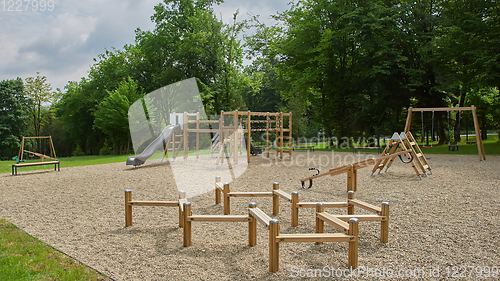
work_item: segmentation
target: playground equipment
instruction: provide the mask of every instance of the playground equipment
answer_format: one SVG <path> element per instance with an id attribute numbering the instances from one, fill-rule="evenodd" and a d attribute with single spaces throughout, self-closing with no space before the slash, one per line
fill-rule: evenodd
<path id="1" fill-rule="evenodd" d="M 322 215 L 322 211 L 317 211 L 316 228 L 316 233 L 306 234 L 280 234 L 280 229 L 279 220 L 273 219 L 269 221 L 269 272 L 277 272 L 279 269 L 279 243 L 292 242 L 303 242 L 307 243 L 314 242 L 317 244 L 321 244 L 325 242 L 345 242 L 349 243 L 348 258 L 348 268 L 355 269 L 358 265 L 358 248 L 359 244 L 358 235 L 359 235 L 358 224 L 359 220 L 355 218 L 349 219 L 349 224 L 346 225 L 344 222 L 334 222 L 335 216 L 327 217 L 326 215 Z M 325 221 L 335 227 L 347 233 L 323 233 L 323 227 Z"/>
<path id="2" fill-rule="evenodd" d="M 237 152 L 242 152 L 242 148 L 245 147 L 247 151 L 247 163 L 250 163 L 250 155 L 262 154 L 262 150 L 256 147 L 251 144 L 251 132 L 260 131 L 266 133 L 266 158 L 270 155 L 269 142 L 270 134 L 274 133 L 277 141 L 276 152 L 277 157 L 283 160 L 283 154 L 288 152 L 291 158 L 292 149 L 284 149 L 285 144 L 290 148 L 292 143 L 292 113 L 278 113 L 246 112 L 233 111 L 231 112 L 221 112 L 220 118 L 216 120 L 204 120 L 200 119 L 200 113 L 171 113 L 169 123 L 159 135 L 137 156 L 132 156 L 128 158 L 126 164 L 137 166 L 142 164 L 149 158 L 161 147 L 164 146 L 164 158 L 170 151 L 174 159 L 178 156 L 179 152 L 183 150 L 183 160 L 189 156 L 189 141 L 190 134 L 195 134 L 195 145 L 196 157 L 199 158 L 200 152 L 200 133 L 212 133 L 211 140 L 210 153 L 217 153 L 216 166 L 223 163 L 225 158 L 228 160 L 232 158 L 233 163 L 238 164 Z M 258 123 L 265 124 L 265 128 L 252 128 L 252 123 Z M 287 144 L 285 143 L 284 139 L 288 140 Z"/>
<path id="3" fill-rule="evenodd" d="M 15 157 L 16 163 L 12 165 L 12 175 L 17 175 L 17 168 L 22 167 L 32 166 L 49 165 L 54 165 L 54 170 L 60 171 L 60 161 L 56 157 L 56 155 L 51 136 L 27 137 L 22 136 L 20 149 L 17 157 Z M 37 140 L 38 144 L 38 149 L 41 152 L 35 152 L 25 149 L 25 140 Z M 25 153 L 29 155 L 29 157 L 39 157 L 41 162 L 33 162 L 27 163 L 23 157 Z M 45 142 L 42 148 L 41 141 L 47 142 L 47 139 L 49 143 L 48 146 L 50 156 L 44 154 L 46 148 L 46 144 Z M 44 162 L 45 158 L 54 160 L 52 161 Z M 19 163 L 24 162 L 26 163 Z"/>
<path id="4" fill-rule="evenodd" d="M 315 208 L 319 202 L 299 202 L 299 193 L 295 191 L 289 194 L 279 189 L 279 183 L 274 182 L 272 191 L 268 192 L 231 192 L 229 183 L 221 183 L 221 177 L 216 175 L 215 182 L 215 204 L 221 204 L 221 194 L 224 199 L 223 201 L 224 215 L 230 215 L 230 197 L 272 197 L 273 215 L 279 215 L 279 200 L 281 198 L 291 203 L 291 227 L 298 227 L 299 208 Z M 325 208 L 347 208 L 347 215 L 337 215 L 336 217 L 341 220 L 346 221 L 353 217 L 357 218 L 361 221 L 381 221 L 381 230 L 380 243 L 386 243 L 388 239 L 389 203 L 383 202 L 380 207 L 355 199 L 355 190 L 347 190 L 348 196 L 346 202 L 324 202 L 322 203 Z M 355 207 L 358 207 L 367 211 L 374 213 L 373 215 L 354 215 Z M 351 174 L 355 171 L 354 166 L 350 169 L 351 178 L 351 183 L 347 188 L 355 188 L 352 183 L 356 178 Z"/>
<path id="5" fill-rule="evenodd" d="M 142 152 L 142 153 L 136 156 L 132 156 L 128 157 L 126 161 L 126 165 L 132 165 L 136 166 L 144 164 L 146 160 L 152 156 L 163 144 L 165 140 L 170 138 L 175 132 L 181 128 L 179 125 L 169 125 L 163 130 L 161 134 L 146 147 Z"/>
<path id="6" fill-rule="evenodd" d="M 182 205 L 183 203 L 187 202 L 186 195 L 186 191 L 179 191 L 179 199 L 176 201 L 132 201 L 132 190 L 125 190 L 125 226 L 127 227 L 132 226 L 132 206 L 150 206 L 173 207 L 178 207 L 179 211 L 179 227 L 183 228 L 183 224 Z"/>
<path id="7" fill-rule="evenodd" d="M 476 108 L 473 104 L 469 107 L 456 107 L 450 108 L 446 107 L 436 108 L 417 108 L 409 107 L 408 112 L 407 119 L 404 132 L 408 135 L 410 131 L 411 124 L 412 118 L 412 112 L 425 112 L 429 111 L 433 112 L 437 112 L 446 111 L 449 119 L 449 111 L 459 111 L 457 112 L 465 111 L 471 111 L 473 116 L 475 130 L 477 141 L 478 153 L 480 162 L 485 160 L 485 153 L 478 121 L 476 112 Z M 449 143 L 449 149 L 451 150 L 453 149 L 458 150 L 458 147 L 452 147 L 451 143 Z"/>
<path id="8" fill-rule="evenodd" d="M 230 197 L 272 197 L 273 207 L 273 215 L 279 215 L 279 197 L 282 197 L 288 200 L 288 199 L 292 200 L 290 196 L 281 190 L 279 190 L 279 184 L 276 182 L 273 183 L 273 190 L 270 192 L 230 192 L 230 183 L 221 183 L 221 177 L 216 175 L 215 182 L 215 204 L 221 204 L 221 194 L 223 198 L 223 203 L 224 215 L 228 215 L 231 213 L 230 204 Z"/>
<path id="9" fill-rule="evenodd" d="M 162 206 L 179 208 L 179 227 L 183 228 L 183 246 L 188 247 L 192 245 L 192 222 L 248 222 L 248 242 L 251 247 L 257 245 L 257 222 L 263 224 L 269 231 L 269 272 L 277 272 L 279 268 L 279 243 L 300 242 L 321 244 L 327 242 L 344 242 L 349 243 L 348 260 L 348 267 L 355 269 L 358 265 L 358 249 L 359 221 L 381 221 L 381 227 L 380 243 L 386 243 L 388 239 L 389 204 L 384 201 L 380 207 L 355 199 L 353 190 L 348 191 L 348 200 L 344 202 L 298 202 L 298 192 L 293 192 L 291 196 L 280 190 L 277 182 L 273 183 L 273 192 L 230 192 L 228 183 L 221 183 L 221 177 L 217 175 L 215 179 L 216 193 L 215 191 L 216 204 L 220 204 L 222 192 L 224 196 L 224 215 L 193 215 L 191 203 L 186 201 L 186 195 L 185 191 L 179 191 L 179 201 L 132 201 L 132 195 L 130 190 L 125 190 L 125 227 L 132 226 L 132 206 Z M 279 215 L 279 197 L 283 198 L 292 203 L 292 226 L 298 226 L 298 208 L 306 208 L 311 207 L 316 208 L 316 233 L 280 234 L 280 227 L 279 220 L 273 219 L 258 208 L 256 203 L 249 203 L 248 215 L 230 215 L 230 197 L 273 197 L 273 215 Z M 347 207 L 348 215 L 332 215 L 325 212 L 325 207 Z M 324 223 L 327 223 L 345 233 L 324 233 Z M 354 215 L 354 206 L 376 213 L 373 215 Z M 354 165 L 350 164 L 351 171 Z M 351 182 L 350 188 L 354 187 Z"/>
<path id="10" fill-rule="evenodd" d="M 395 157 L 399 157 L 401 161 L 406 164 L 410 164 L 419 178 L 422 180 L 422 175 L 428 176 L 427 172 L 428 170 L 432 176 L 432 169 L 419 146 L 418 145 L 411 132 L 402 133 L 400 134 L 394 133 L 382 154 L 383 158 L 382 157 L 377 160 L 372 171 L 371 176 L 377 170 L 381 171 L 386 166 L 386 172 L 394 162 Z M 408 161 L 403 160 L 401 154 L 396 154 L 401 151 L 409 151 L 409 157 Z M 390 157 L 384 157 L 386 156 L 392 156 Z M 419 172 L 419 168 L 420 170 L 422 173 Z"/>
<path id="11" fill-rule="evenodd" d="M 319 170 L 313 168 L 309 168 L 309 170 L 314 170 L 318 171 L 318 174 L 305 178 L 298 180 L 301 182 L 302 188 L 307 189 L 311 188 L 313 183 L 313 179 L 329 175 L 334 176 L 346 173 L 347 175 L 347 191 L 351 190 L 356 191 L 357 189 L 357 170 L 366 167 L 370 166 L 378 162 L 397 157 L 403 155 L 412 153 L 412 150 L 406 149 L 402 149 L 399 151 L 397 151 L 389 155 L 383 155 L 377 159 L 371 158 L 354 163 L 331 169 L 327 172 L 319 174 Z M 305 182 L 309 181 L 309 185 L 307 187 Z"/>

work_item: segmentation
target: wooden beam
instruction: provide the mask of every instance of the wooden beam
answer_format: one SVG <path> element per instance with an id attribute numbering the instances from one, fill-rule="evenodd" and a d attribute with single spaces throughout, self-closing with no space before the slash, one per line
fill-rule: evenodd
<path id="1" fill-rule="evenodd" d="M 242 215 L 194 215 L 196 216 L 191 216 L 187 217 L 188 221 L 195 221 L 214 222 L 248 222 L 252 219 L 248 216 Z"/>
<path id="2" fill-rule="evenodd" d="M 381 213 L 381 207 L 378 207 L 368 203 L 355 199 L 353 200 L 348 200 L 348 203 L 356 206 L 371 212 L 379 214 Z"/>
<path id="3" fill-rule="evenodd" d="M 424 111 L 422 112 L 435 111 L 462 111 L 471 110 L 474 108 L 472 107 L 439 107 L 435 108 L 412 108 L 412 111 L 415 112 L 419 112 Z"/>
<path id="4" fill-rule="evenodd" d="M 249 209 L 249 214 L 255 218 L 261 223 L 264 224 L 268 229 L 269 227 L 269 222 L 271 219 L 271 217 L 264 213 L 261 209 L 257 208 L 251 208 L 253 209 Z"/>
<path id="5" fill-rule="evenodd" d="M 292 201 L 292 198 L 290 194 L 288 194 L 285 192 L 281 190 L 273 190 L 273 193 L 278 196 L 290 202 Z"/>
<path id="6" fill-rule="evenodd" d="M 273 192 L 231 192 L 227 194 L 230 197 L 271 197 L 273 196 Z"/>
<path id="7" fill-rule="evenodd" d="M 131 201 L 128 203 L 132 206 L 154 206 L 173 207 L 177 207 L 179 203 L 178 201 Z"/>
<path id="8" fill-rule="evenodd" d="M 356 218 L 360 221 L 387 221 L 388 219 L 387 217 L 378 215 L 336 215 L 335 217 L 343 221 L 347 221 L 351 218 Z"/>
<path id="9" fill-rule="evenodd" d="M 350 205 L 346 202 L 323 202 L 325 208 L 340 208 L 347 207 Z M 319 202 L 298 202 L 297 205 L 298 208 L 316 208 L 316 204 Z"/>
<path id="10" fill-rule="evenodd" d="M 326 213 L 317 213 L 316 216 L 321 220 L 329 224 L 338 229 L 344 231 L 342 232 L 347 233 L 349 229 L 349 224 L 336 217 L 330 214 Z"/>
<path id="11" fill-rule="evenodd" d="M 309 234 L 281 234 L 275 238 L 280 242 L 350 242 L 355 236 L 338 233 L 313 233 Z"/>

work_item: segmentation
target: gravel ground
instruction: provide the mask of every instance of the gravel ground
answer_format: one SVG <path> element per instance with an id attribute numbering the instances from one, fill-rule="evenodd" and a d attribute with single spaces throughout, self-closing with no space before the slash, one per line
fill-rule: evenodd
<path id="1" fill-rule="evenodd" d="M 285 243 L 280 245 L 280 272 L 268 273 L 268 231 L 261 225 L 258 230 L 258 246 L 248 247 L 248 223 L 193 223 L 192 247 L 184 248 L 182 244 L 183 231 L 178 226 L 178 212 L 176 208 L 154 207 L 133 207 L 133 227 L 124 228 L 124 189 L 132 189 L 134 200 L 176 200 L 177 190 L 170 163 L 147 163 L 143 167 L 134 169 L 122 163 L 67 168 L 62 167 L 60 172 L 49 170 L 29 172 L 19 168 L 18 177 L 0 173 L 0 215 L 28 233 L 116 280 L 282 280 L 305 275 L 328 278 L 327 270 L 346 269 L 348 243 L 327 243 L 320 245 L 309 243 Z M 436 280 L 455 276 L 470 280 L 479 278 L 479 273 L 500 267 L 500 206 L 499 201 L 500 157 L 490 156 L 481 164 L 476 155 L 427 155 L 434 174 L 420 181 L 410 166 L 397 161 L 387 172 L 370 177 L 371 167 L 358 170 L 358 199 L 378 206 L 383 201 L 390 201 L 389 243 L 379 244 L 379 222 L 360 222 L 359 267 L 373 269 L 374 274 L 411 274 L 422 268 L 426 280 L 432 273 Z M 259 157 L 252 157 L 252 162 L 239 178 L 231 183 L 231 191 L 270 191 L 274 181 L 280 182 L 280 188 L 286 192 L 299 191 L 300 201 L 346 201 L 346 175 L 318 178 L 310 190 L 301 190 L 298 179 L 311 175 L 307 168 L 314 166 L 325 172 L 330 168 L 366 158 L 372 154 L 312 152 L 301 151 L 294 154 L 293 160 L 272 161 Z M 281 233 L 314 233 L 314 210 L 300 209 L 299 227 L 290 228 L 290 204 L 282 201 L 280 208 Z M 223 206 L 214 204 L 214 196 L 213 191 L 190 198 L 194 214 L 223 214 Z M 271 198 L 234 198 L 231 205 L 232 214 L 247 214 L 248 203 L 254 200 L 267 215 L 272 213 Z M 212 172 L 206 183 L 208 189 L 213 188 Z M 331 214 L 344 214 L 346 210 L 328 209 Z M 353 279 L 374 279 L 373 275 L 365 274 Z M 337 232 L 329 226 L 325 226 L 325 232 Z M 225 176 L 222 181 L 231 180 Z"/>

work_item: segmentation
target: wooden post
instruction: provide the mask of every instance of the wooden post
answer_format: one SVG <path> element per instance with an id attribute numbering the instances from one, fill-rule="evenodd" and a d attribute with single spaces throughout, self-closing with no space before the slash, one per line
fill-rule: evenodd
<path id="1" fill-rule="evenodd" d="M 182 228 L 184 227 L 184 221 L 183 212 L 182 208 L 183 208 L 180 204 L 179 207 L 179 227 Z M 179 193 L 179 199 L 186 199 L 186 191 L 182 190 L 180 190 Z"/>
<path id="2" fill-rule="evenodd" d="M 130 190 L 125 190 L 125 226 L 127 227 L 132 226 L 132 205 L 128 202 L 132 201 L 132 191 Z"/>
<path id="3" fill-rule="evenodd" d="M 284 131 L 283 125 L 284 127 L 283 116 L 283 112 L 280 112 L 280 144 L 280 159 L 283 159 L 283 150 L 284 140 L 283 135 Z"/>
<path id="4" fill-rule="evenodd" d="M 405 133 L 409 131 L 410 130 L 412 115 L 413 107 L 409 107 L 408 110 L 407 120 L 405 125 L 405 129 L 404 131 Z"/>
<path id="5" fill-rule="evenodd" d="M 238 110 L 234 111 L 233 120 L 234 131 L 233 136 L 233 144 L 233 160 L 235 164 L 238 164 L 238 122 Z"/>
<path id="6" fill-rule="evenodd" d="M 188 143 L 188 135 L 189 137 L 188 130 L 188 113 L 186 112 L 184 112 L 184 118 L 183 122 L 184 124 L 183 137 L 184 141 L 183 148 L 183 159 L 186 160 L 188 156 L 188 148 L 189 150 Z"/>
<path id="7" fill-rule="evenodd" d="M 381 231 L 380 242 L 383 243 L 387 243 L 388 241 L 388 235 L 389 215 L 389 203 L 387 202 L 382 202 L 381 211 L 381 216 L 385 216 L 386 218 L 386 220 L 381 221 Z"/>
<path id="8" fill-rule="evenodd" d="M 251 219 L 249 222 L 249 246 L 253 247 L 254 246 L 257 244 L 257 219 L 253 217 L 249 214 L 249 216 Z M 256 206 L 258 205 L 254 202 L 249 203 L 249 205 L 250 209 L 258 207 Z"/>
<path id="9" fill-rule="evenodd" d="M 247 132 L 248 130 L 247 137 L 247 143 L 246 141 L 247 147 L 247 163 L 250 163 L 250 159 L 251 143 L 251 113 L 252 112 L 248 111 L 247 116 Z"/>
<path id="10" fill-rule="evenodd" d="M 350 218 L 349 221 L 349 229 L 348 234 L 354 236 L 349 243 L 348 266 L 349 268 L 353 269 L 357 268 L 358 262 L 358 248 L 359 244 L 358 237 L 359 231 L 358 224 L 359 220 L 356 218 Z"/>
<path id="11" fill-rule="evenodd" d="M 186 201 L 183 205 L 184 210 L 183 212 L 184 216 L 183 217 L 184 221 L 183 238 L 183 247 L 187 247 L 191 246 L 191 221 L 187 219 L 191 214 L 191 203 Z"/>
<path id="12" fill-rule="evenodd" d="M 20 148 L 19 152 L 18 157 L 20 160 L 23 160 L 23 156 L 24 152 L 23 154 L 24 146 L 24 141 L 25 139 L 23 135 Z"/>
<path id="13" fill-rule="evenodd" d="M 50 156 L 53 158 L 57 158 L 54 146 L 52 140 L 51 136 L 49 136 L 50 144 L 50 148 L 51 152 Z"/>
<path id="14" fill-rule="evenodd" d="M 197 112 L 196 117 L 196 130 L 197 128 L 196 137 L 196 158 L 199 159 L 199 136 L 200 136 L 198 131 L 200 128 L 200 116 L 199 112 Z"/>
<path id="15" fill-rule="evenodd" d="M 268 113 L 267 111 L 266 118 L 266 125 L 267 123 L 266 132 L 266 157 L 269 158 L 270 154 L 269 156 L 270 151 L 269 144 L 269 132 L 271 128 L 270 121 L 269 111 Z"/>
<path id="16" fill-rule="evenodd" d="M 298 191 L 293 191 L 291 194 L 292 201 L 291 202 L 291 226 L 293 227 L 297 227 L 298 225 L 298 207 L 297 205 L 299 201 Z"/>
<path id="17" fill-rule="evenodd" d="M 476 143 L 478 148 L 478 152 L 480 160 L 481 161 L 485 160 L 485 156 L 484 147 L 482 142 L 482 138 L 479 125 L 477 116 L 476 112 L 475 108 L 476 109 L 474 105 L 472 105 L 472 110 L 474 123 L 476 135 Z"/>
<path id="18" fill-rule="evenodd" d="M 351 191 L 356 191 L 357 187 L 357 171 L 355 167 L 351 164 L 350 163 L 349 169 L 347 175 L 347 191 L 353 190 Z"/>
<path id="19" fill-rule="evenodd" d="M 316 206 L 316 233 L 323 233 L 324 231 L 324 221 L 319 218 L 318 217 L 318 213 L 320 213 L 324 212 L 324 203 L 317 203 Z M 315 242 L 316 245 L 323 244 L 323 242 Z"/>
<path id="20" fill-rule="evenodd" d="M 229 215 L 230 213 L 230 199 L 229 194 L 230 192 L 229 183 L 224 183 L 223 186 L 224 207 L 224 215 Z"/>
<path id="21" fill-rule="evenodd" d="M 279 236 L 279 220 L 275 219 L 271 219 L 269 222 L 269 271 L 272 272 L 277 272 L 279 269 L 279 241 L 277 240 L 277 236 Z"/>
<path id="22" fill-rule="evenodd" d="M 221 192 L 219 188 L 217 187 L 217 183 L 219 183 L 221 182 L 221 178 L 220 176 L 216 176 L 215 179 L 215 204 L 220 204 L 221 202 Z"/>
<path id="23" fill-rule="evenodd" d="M 279 196 L 273 193 L 273 215 L 278 215 L 279 213 Z M 279 190 L 279 184 L 278 182 L 274 182 L 273 185 L 273 190 Z"/>
<path id="24" fill-rule="evenodd" d="M 348 215 L 354 215 L 354 205 L 350 204 L 349 201 L 350 200 L 354 200 L 355 198 L 355 192 L 351 190 L 349 190 L 348 193 L 348 210 L 347 208 Z"/>

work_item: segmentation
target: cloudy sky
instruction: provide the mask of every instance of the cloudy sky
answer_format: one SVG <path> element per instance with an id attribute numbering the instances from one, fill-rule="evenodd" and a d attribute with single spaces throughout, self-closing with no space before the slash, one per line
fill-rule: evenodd
<path id="1" fill-rule="evenodd" d="M 113 47 L 120 49 L 126 44 L 134 43 L 135 29 L 150 30 L 155 28 L 150 19 L 154 12 L 153 8 L 161 0 L 91 0 L 85 1 L 63 0 L 33 0 L 15 1 L 1 0 L 0 5 L 0 80 L 30 77 L 35 76 L 37 71 L 47 77 L 47 81 L 52 84 L 53 89 L 59 88 L 63 89 L 68 81 L 77 81 L 86 76 L 94 57 Z M 223 4 L 214 7 L 218 17 L 227 22 L 231 21 L 232 15 L 238 8 L 240 12 L 239 19 L 248 18 L 247 14 L 260 15 L 261 20 L 271 24 L 270 15 L 288 8 L 288 3 L 292 0 L 227 0 Z"/>

